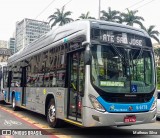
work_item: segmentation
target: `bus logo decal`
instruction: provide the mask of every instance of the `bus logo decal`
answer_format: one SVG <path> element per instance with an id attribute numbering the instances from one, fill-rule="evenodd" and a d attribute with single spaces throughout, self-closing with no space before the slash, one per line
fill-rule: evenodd
<path id="1" fill-rule="evenodd" d="M 115 108 L 113 104 L 111 107 L 110 105 L 110 110 L 115 110 L 113 109 Z"/>
<path id="2" fill-rule="evenodd" d="M 134 110 L 133 109 L 132 105 L 131 107 L 130 105 L 128 109 L 130 110 L 128 111 L 130 111 Z"/>

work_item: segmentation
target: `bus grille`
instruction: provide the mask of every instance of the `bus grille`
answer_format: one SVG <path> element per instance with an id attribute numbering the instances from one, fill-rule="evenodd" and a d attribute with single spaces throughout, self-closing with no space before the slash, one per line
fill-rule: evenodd
<path id="1" fill-rule="evenodd" d="M 121 97 L 123 96 L 115 97 L 110 97 L 102 96 L 103 99 L 108 102 L 117 103 L 142 103 L 149 102 L 151 100 L 152 96 L 145 97 L 143 96 L 144 97 L 139 96 L 135 97 Z"/>

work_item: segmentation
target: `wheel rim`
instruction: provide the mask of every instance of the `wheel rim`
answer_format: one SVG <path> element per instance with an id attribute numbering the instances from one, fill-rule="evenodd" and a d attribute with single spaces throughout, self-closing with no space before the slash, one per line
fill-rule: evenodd
<path id="1" fill-rule="evenodd" d="M 56 117 L 54 116 L 56 115 L 55 111 L 55 107 L 56 106 L 52 105 L 49 107 L 48 114 L 50 122 L 54 122 Z"/>
<path id="2" fill-rule="evenodd" d="M 13 97 L 12 107 L 14 108 L 15 106 L 15 97 Z"/>

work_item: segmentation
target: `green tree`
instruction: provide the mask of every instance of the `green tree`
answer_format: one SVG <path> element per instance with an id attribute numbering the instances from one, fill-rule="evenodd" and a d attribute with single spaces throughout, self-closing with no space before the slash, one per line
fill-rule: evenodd
<path id="1" fill-rule="evenodd" d="M 154 50 L 156 56 L 160 56 L 160 48 L 157 48 L 155 49 Z"/>
<path id="2" fill-rule="evenodd" d="M 48 17 L 50 19 L 49 22 L 50 24 L 52 20 L 53 21 L 55 21 L 51 24 L 51 28 L 52 27 L 59 23 L 60 27 L 61 26 L 72 21 L 73 21 L 73 19 L 68 17 L 69 16 L 70 16 L 72 12 L 70 11 L 65 12 L 64 9 L 66 8 L 63 6 L 61 10 L 59 9 L 57 9 L 57 11 L 53 13 L 53 14 Z"/>
<path id="3" fill-rule="evenodd" d="M 144 21 L 144 18 L 140 16 L 136 16 L 136 13 L 139 11 L 137 10 L 134 11 L 127 9 L 127 13 L 121 13 L 122 21 L 123 22 L 127 24 L 127 25 L 134 26 L 132 25 L 137 24 L 141 26 L 139 27 L 143 27 L 143 25 L 141 21 Z"/>
<path id="4" fill-rule="evenodd" d="M 157 67 L 157 85 L 158 83 L 157 88 L 160 89 L 160 67 Z"/>
<path id="5" fill-rule="evenodd" d="M 158 31 L 154 29 L 155 27 L 156 26 L 152 25 L 150 26 L 148 27 L 150 28 L 144 28 L 146 27 L 142 26 L 142 29 L 146 31 L 149 35 L 149 36 L 155 40 L 159 43 L 160 43 L 160 41 L 158 37 L 159 35 L 159 31 Z"/>
<path id="6" fill-rule="evenodd" d="M 90 16 L 89 13 L 90 15 L 89 11 L 85 14 L 81 14 L 81 16 L 79 16 L 79 18 L 84 19 L 95 19 L 95 18 Z"/>
<path id="7" fill-rule="evenodd" d="M 121 22 L 122 20 L 121 15 L 120 17 L 120 12 L 115 10 L 111 10 L 111 6 L 110 8 L 109 6 L 108 11 L 103 10 L 101 11 L 102 15 L 103 16 L 99 18 L 102 20 L 114 22 Z"/>

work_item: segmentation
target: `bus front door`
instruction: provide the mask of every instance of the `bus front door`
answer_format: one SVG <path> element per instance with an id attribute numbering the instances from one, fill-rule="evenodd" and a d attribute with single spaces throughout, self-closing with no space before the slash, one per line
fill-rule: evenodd
<path id="1" fill-rule="evenodd" d="M 82 99 L 81 94 L 84 89 L 84 51 L 77 51 L 79 52 L 74 52 L 69 54 L 68 59 L 69 65 L 68 69 L 69 73 L 68 82 L 68 88 L 69 92 L 68 103 L 68 118 L 76 121 L 80 122 L 83 120 L 81 119 L 82 117 L 81 113 L 82 109 Z"/>

